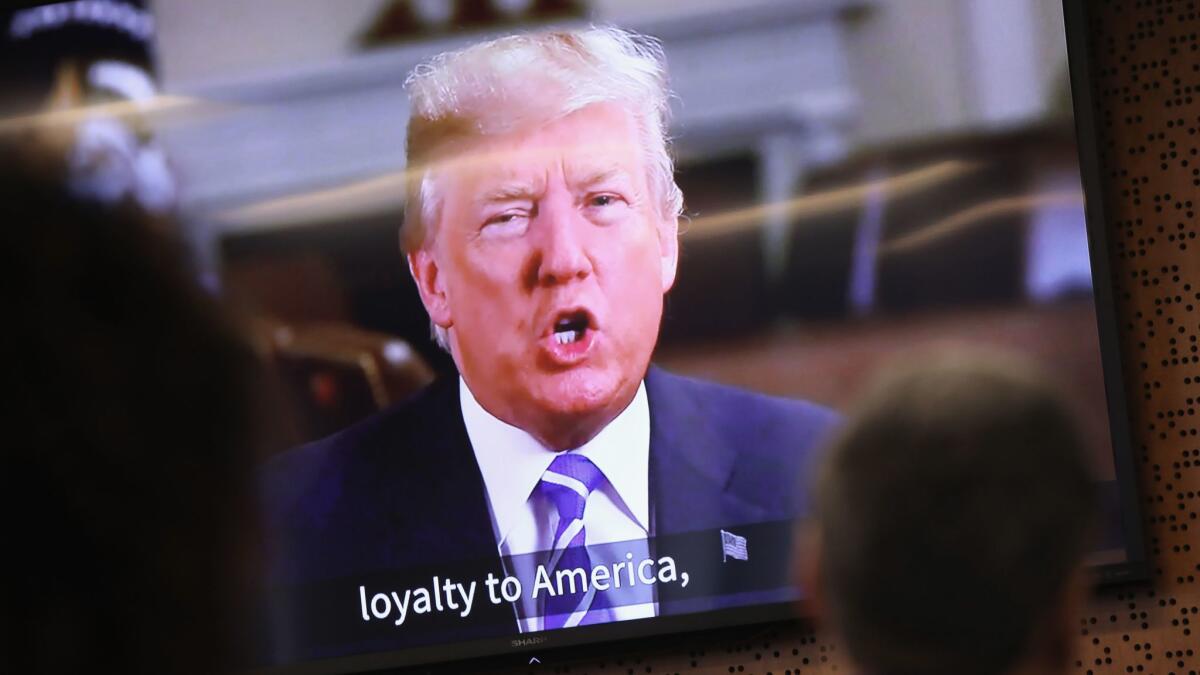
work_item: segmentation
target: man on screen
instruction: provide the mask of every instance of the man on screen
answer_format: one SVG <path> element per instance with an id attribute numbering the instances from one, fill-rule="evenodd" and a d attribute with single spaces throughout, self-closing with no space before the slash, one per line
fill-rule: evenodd
<path id="1" fill-rule="evenodd" d="M 439 342 L 451 353 L 461 377 L 436 383 L 413 399 L 332 437 L 285 454 L 269 468 L 267 486 L 271 520 L 283 549 L 275 580 L 296 583 L 461 560 L 504 558 L 511 573 L 527 559 L 554 567 L 595 565 L 589 547 L 615 541 L 641 558 L 665 535 L 712 529 L 716 566 L 705 576 L 709 585 L 722 572 L 720 528 L 794 518 L 804 501 L 798 472 L 836 417 L 822 408 L 671 375 L 650 365 L 663 314 L 664 295 L 674 283 L 679 252 L 677 221 L 683 206 L 666 140 L 668 108 L 662 53 L 654 41 L 613 28 L 512 36 L 438 57 L 417 69 L 407 82 L 412 105 L 408 131 L 409 182 L 401 243 Z M 599 594 L 544 599 L 540 605 L 523 598 L 512 630 L 539 630 L 650 616 L 701 607 L 668 606 L 661 590 L 617 601 Z"/>

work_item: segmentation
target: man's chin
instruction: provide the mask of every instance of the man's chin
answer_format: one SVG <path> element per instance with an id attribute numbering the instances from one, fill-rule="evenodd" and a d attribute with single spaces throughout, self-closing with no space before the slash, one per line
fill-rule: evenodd
<path id="1" fill-rule="evenodd" d="M 637 381 L 628 382 L 618 374 L 588 369 L 575 369 L 570 371 L 543 376 L 537 387 L 539 403 L 552 416 L 568 418 L 576 415 L 582 424 L 592 423 L 594 416 L 616 415 L 628 404 L 637 388 Z"/>

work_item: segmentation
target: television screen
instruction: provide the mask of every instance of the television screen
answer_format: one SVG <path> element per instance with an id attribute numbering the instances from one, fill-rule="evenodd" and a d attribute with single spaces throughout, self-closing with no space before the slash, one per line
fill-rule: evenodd
<path id="1" fill-rule="evenodd" d="M 648 3 L 631 0 L 386 0 L 358 3 L 159 0 L 153 5 L 160 86 L 183 108 L 153 129 L 179 182 L 178 207 L 196 256 L 223 297 L 247 314 L 286 404 L 269 419 L 285 448 L 264 459 L 261 476 L 267 567 L 256 667 L 335 672 L 438 662 L 779 618 L 804 594 L 790 575 L 794 523 L 807 512 L 812 462 L 860 391 L 883 368 L 931 351 L 967 349 L 1024 354 L 1071 394 L 1092 449 L 1106 512 L 1090 561 L 1105 580 L 1143 573 L 1111 311 L 1102 227 L 1086 221 L 1062 10 L 1059 0 L 836 0 Z"/>

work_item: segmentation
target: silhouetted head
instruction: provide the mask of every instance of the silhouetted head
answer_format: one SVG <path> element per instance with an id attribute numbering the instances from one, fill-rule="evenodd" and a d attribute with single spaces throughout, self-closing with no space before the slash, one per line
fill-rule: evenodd
<path id="1" fill-rule="evenodd" d="M 818 475 L 813 540 L 806 578 L 816 597 L 816 609 L 835 632 L 856 664 L 872 675 L 996 675 L 1028 668 L 1050 671 L 1065 665 L 1073 632 L 1073 611 L 1083 591 L 1080 563 L 1093 520 L 1094 486 L 1080 435 L 1065 402 L 1024 362 L 950 355 L 894 374 L 869 394 L 833 444 Z"/>
<path id="2" fill-rule="evenodd" d="M 231 627 L 239 611 L 235 604 L 253 567 L 252 469 L 255 359 L 195 280 L 178 245 L 132 211 L 118 211 L 71 197 L 55 173 L 7 147 L 0 160 L 0 256 L 0 296 L 4 314 L 3 363 L 6 403 L 0 487 L 8 568 L 0 617 L 0 670 L 7 672 L 82 672 L 209 673 L 225 668 L 234 649 Z"/>

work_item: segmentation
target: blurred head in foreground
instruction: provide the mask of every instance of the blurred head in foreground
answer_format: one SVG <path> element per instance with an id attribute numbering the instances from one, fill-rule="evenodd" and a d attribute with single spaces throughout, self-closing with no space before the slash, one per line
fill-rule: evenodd
<path id="1" fill-rule="evenodd" d="M 0 606 L 0 672 L 64 672 L 210 673 L 226 666 L 233 650 L 230 631 L 240 579 L 247 579 L 252 451 L 251 435 L 253 358 L 197 286 L 179 249 L 136 215 L 72 198 L 57 175 L 42 174 L 33 155 L 4 152 L 0 157 L 0 232 L 4 261 L 0 268 L 0 294 L 5 313 L 4 352 L 7 429 L 25 439 L 5 441 L 0 480 L 9 571 Z"/>
<path id="2" fill-rule="evenodd" d="M 1094 490 L 1084 447 L 1066 405 L 1027 363 L 981 359 L 960 355 L 940 359 L 891 375 L 869 395 L 831 448 L 818 475 L 816 513 L 802 583 L 814 593 L 814 610 L 833 629 L 858 667 L 873 675 L 991 675 L 1058 671 L 1068 664 L 1075 623 L 1087 587 L 1080 563 L 1092 525 Z"/>
<path id="3" fill-rule="evenodd" d="M 665 66 L 661 48 L 653 39 L 612 28 L 510 36 L 437 57 L 414 71 L 407 84 L 412 105 L 407 145 L 410 174 L 402 239 L 416 284 L 440 342 L 448 349 L 473 396 L 490 414 L 533 435 L 546 446 L 558 449 L 582 446 L 631 402 L 647 370 L 662 319 L 663 295 L 675 282 L 677 221 L 682 203 L 666 139 L 668 109 Z"/>

